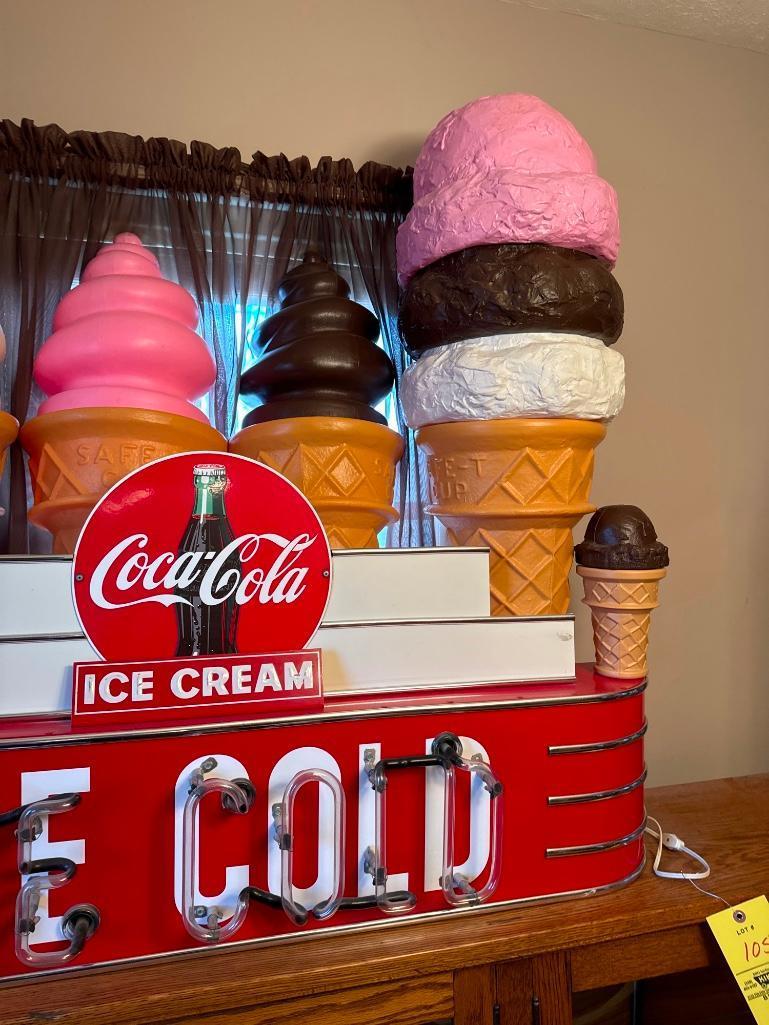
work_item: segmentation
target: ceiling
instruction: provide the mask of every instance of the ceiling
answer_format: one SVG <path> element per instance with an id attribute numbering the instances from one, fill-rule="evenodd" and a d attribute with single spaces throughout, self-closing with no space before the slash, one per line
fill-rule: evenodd
<path id="1" fill-rule="evenodd" d="M 769 54 L 769 0 L 503 0 L 541 9 L 560 11 L 708 41 L 761 52 Z"/>

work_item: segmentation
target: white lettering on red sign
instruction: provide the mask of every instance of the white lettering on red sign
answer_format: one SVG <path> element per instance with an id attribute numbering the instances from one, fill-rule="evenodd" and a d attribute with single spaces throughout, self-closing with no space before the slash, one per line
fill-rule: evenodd
<path id="1" fill-rule="evenodd" d="M 149 542 L 148 534 L 136 533 L 127 537 L 111 548 L 99 562 L 90 579 L 89 594 L 95 605 L 103 609 L 120 609 L 148 603 L 157 603 L 167 607 L 176 604 L 192 604 L 184 595 L 172 593 L 175 588 L 185 589 L 198 583 L 200 601 L 209 606 L 222 604 L 232 597 L 239 606 L 256 598 L 260 604 L 292 604 L 304 593 L 308 568 L 298 565 L 302 555 L 317 539 L 305 533 L 289 539 L 275 533 L 245 534 L 234 539 L 219 552 L 162 553 L 151 559 L 145 550 Z M 253 559 L 263 543 L 274 544 L 279 551 L 267 571 L 260 567 L 244 573 L 230 565 L 232 556 L 238 554 L 243 568 Z M 129 599 L 122 602 L 111 602 L 103 592 L 108 581 Z M 130 592 L 139 593 L 142 597 L 130 598 Z"/>
<path id="2" fill-rule="evenodd" d="M 97 697 L 106 704 L 119 704 L 130 697 L 133 702 L 151 702 L 153 698 L 153 670 L 139 670 L 129 675 L 120 671 L 109 672 L 97 679 L 97 673 L 89 673 L 85 675 L 83 685 L 83 703 L 91 705 L 96 702 Z"/>
<path id="3" fill-rule="evenodd" d="M 341 781 L 340 765 L 330 752 L 322 748 L 306 746 L 291 750 L 278 759 L 270 773 L 266 793 L 261 789 L 262 779 L 254 780 L 268 836 L 268 887 L 274 894 L 281 891 L 281 870 L 280 847 L 275 843 L 273 807 L 281 801 L 286 786 L 295 773 L 312 768 L 324 768 Z M 307 907 L 329 897 L 332 887 L 334 852 L 333 823 L 333 802 L 326 787 L 319 787 L 317 809 L 317 873 L 315 881 L 306 888 L 294 887 L 294 898 Z M 440 889 L 443 841 L 443 789 L 434 770 L 428 769 L 425 778 L 424 863 L 425 867 L 424 892 L 429 893 Z M 357 885 L 358 895 L 373 894 L 373 882 L 364 868 L 367 850 L 373 846 L 375 831 L 373 791 L 365 769 L 365 753 L 370 750 L 377 761 L 381 756 L 381 744 L 377 741 L 359 745 L 358 827 L 356 861 L 359 867 Z M 469 851 L 467 860 L 456 868 L 472 883 L 485 871 L 490 855 L 490 798 L 479 780 L 472 786 L 469 828 Z M 225 868 L 225 888 L 214 897 L 200 897 L 200 902 L 216 905 L 226 921 L 234 913 L 239 892 L 244 886 L 261 882 L 250 877 L 247 864 Z M 175 885 L 177 906 L 181 911 L 182 818 L 191 773 L 205 759 L 202 751 L 196 760 L 187 764 L 178 777 L 176 788 L 176 854 Z M 205 755 L 217 762 L 216 775 L 230 779 L 249 777 L 248 768 L 235 759 L 221 754 Z M 388 864 L 388 890 L 409 889 L 409 875 L 391 870 Z M 486 749 L 471 737 L 462 737 L 463 751 L 486 758 Z M 432 738 L 426 738 L 426 750 L 431 750 Z M 225 860 L 228 854 L 220 850 L 219 857 Z"/>
<path id="4" fill-rule="evenodd" d="M 187 720 L 199 717 L 201 707 L 213 718 L 237 718 L 247 713 L 267 714 L 291 707 L 292 711 L 322 707 L 323 699 L 320 652 L 314 648 L 296 652 L 276 653 L 270 656 L 224 655 L 140 662 L 75 664 L 73 678 L 73 721 L 80 725 L 108 725 L 112 722 L 134 721 L 145 725 L 178 717 Z"/>
<path id="5" fill-rule="evenodd" d="M 278 693 L 305 690 L 312 692 L 315 685 L 312 659 L 301 661 L 298 668 L 295 662 L 287 661 L 283 666 L 283 677 L 282 682 L 275 664 L 269 661 L 261 663 L 255 682 L 252 677 L 252 664 L 235 665 L 230 668 L 213 666 L 207 667 L 200 671 L 191 666 L 185 666 L 174 672 L 170 681 L 170 692 L 181 700 L 188 700 L 199 696 L 210 697 L 215 694 L 220 696 L 254 694 L 259 694 L 267 690 Z M 86 704 L 90 700 L 86 694 Z M 91 679 L 90 673 L 86 680 Z"/>
<path id="6" fill-rule="evenodd" d="M 21 773 L 20 803 L 24 805 L 47 799 L 51 794 L 72 793 L 88 793 L 91 787 L 90 767 L 76 767 L 65 769 L 48 769 Z M 81 866 L 86 860 L 86 841 L 82 838 L 61 839 L 53 841 L 49 839 L 49 817 L 44 815 L 40 817 L 40 832 L 31 844 L 33 859 L 66 858 Z M 32 942 L 43 944 L 66 939 L 62 930 L 62 916 L 49 914 L 49 891 L 42 890 Z M 57 823 L 55 827 L 57 836 L 66 835 L 65 815 L 62 824 Z M 57 906 L 62 907 L 61 903 L 57 901 Z"/>
<path id="7" fill-rule="evenodd" d="M 174 795 L 175 814 L 174 819 L 174 844 L 175 858 L 174 881 L 174 896 L 177 909 L 182 913 L 182 867 L 183 853 L 182 848 L 184 807 L 189 792 L 191 774 L 198 769 L 202 758 L 197 758 L 183 767 L 177 778 Z M 194 880 L 196 901 L 202 904 L 209 904 L 225 909 L 225 918 L 233 913 L 241 890 L 249 884 L 249 864 L 232 865 L 226 865 L 224 869 L 224 885 L 220 893 L 209 895 L 201 894 L 199 877 Z M 217 766 L 217 775 L 227 779 L 248 778 L 248 771 L 242 763 L 232 756 L 217 753 L 205 756 L 213 759 Z M 196 866 L 200 865 L 200 856 L 196 860 Z"/>

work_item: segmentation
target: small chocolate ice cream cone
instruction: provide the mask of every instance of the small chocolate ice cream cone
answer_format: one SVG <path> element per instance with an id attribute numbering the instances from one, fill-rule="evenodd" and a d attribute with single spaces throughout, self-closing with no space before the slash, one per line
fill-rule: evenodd
<path id="1" fill-rule="evenodd" d="M 659 542 L 651 520 L 639 508 L 632 506 L 608 506 L 597 510 L 589 522 L 583 542 L 576 547 L 577 573 L 582 577 L 585 595 L 583 602 L 591 608 L 595 653 L 595 669 L 600 674 L 617 678 L 643 678 L 646 674 L 651 611 L 658 606 L 659 582 L 666 574 L 669 557 L 667 547 Z"/>

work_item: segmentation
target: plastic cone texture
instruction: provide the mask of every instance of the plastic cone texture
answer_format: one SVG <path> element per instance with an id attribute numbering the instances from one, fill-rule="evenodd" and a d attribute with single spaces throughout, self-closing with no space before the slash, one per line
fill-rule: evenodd
<path id="1" fill-rule="evenodd" d="M 0 474 L 1 476 L 5 468 L 8 448 L 15 440 L 18 434 L 19 428 L 19 423 L 13 416 L 8 413 L 0 411 Z"/>
<path id="2" fill-rule="evenodd" d="M 582 516 L 595 510 L 588 500 L 594 465 L 594 449 L 605 436 L 606 426 L 597 422 L 568 419 L 511 419 L 466 421 L 432 425 L 417 430 L 416 439 L 427 458 L 431 504 L 428 509 L 444 524 L 451 544 L 490 548 L 490 585 L 493 616 L 565 614 L 569 606 L 569 576 L 573 553 L 572 529 Z"/>
<path id="3" fill-rule="evenodd" d="M 658 606 L 659 581 L 666 575 L 666 569 L 642 570 L 607 570 L 578 566 L 577 573 L 583 578 L 584 594 L 583 602 L 591 608 L 595 653 L 595 669 L 600 674 L 617 678 L 643 678 L 647 672 L 647 656 L 651 611 Z"/>
<path id="4" fill-rule="evenodd" d="M 226 451 L 226 439 L 210 425 L 187 417 L 141 409 L 94 407 L 46 413 L 27 422 L 21 430 L 21 443 L 29 455 L 35 502 L 29 514 L 30 520 L 53 533 L 53 551 L 58 554 L 71 554 L 83 525 L 94 504 L 112 485 L 133 469 L 167 455 L 196 450 Z"/>
<path id="5" fill-rule="evenodd" d="M 245 428 L 230 440 L 230 451 L 253 458 L 280 472 L 301 490 L 313 505 L 322 521 L 332 549 L 378 548 L 377 534 L 382 528 L 398 519 L 398 513 L 392 506 L 396 465 L 403 452 L 403 442 L 401 436 L 381 424 L 349 418 L 317 417 L 298 417 L 268 421 Z"/>

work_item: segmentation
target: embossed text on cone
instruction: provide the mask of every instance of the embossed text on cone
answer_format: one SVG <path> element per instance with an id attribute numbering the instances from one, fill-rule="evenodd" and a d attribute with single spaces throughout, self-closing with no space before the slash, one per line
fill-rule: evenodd
<path id="1" fill-rule="evenodd" d="M 638 570 L 610 570 L 577 565 L 577 572 L 583 579 L 585 596 L 582 601 L 591 608 L 595 653 L 595 669 L 600 674 L 617 678 L 643 678 L 647 671 L 647 656 L 651 611 L 659 605 L 659 582 L 666 574 L 666 568 Z"/>
<path id="2" fill-rule="evenodd" d="M 21 443 L 29 455 L 34 492 L 34 503 L 28 519 L 54 534 L 53 551 L 58 554 L 72 554 L 83 525 L 95 503 L 115 482 L 139 466 L 171 454 L 199 450 L 226 451 L 226 439 L 209 424 L 185 416 L 142 409 L 94 407 L 55 411 L 30 419 L 21 430 Z"/>
<path id="3" fill-rule="evenodd" d="M 569 605 L 569 575 L 573 553 L 572 527 L 595 507 L 588 502 L 594 463 L 594 449 L 605 436 L 606 428 L 602 423 L 569 419 L 510 419 L 466 421 L 431 425 L 417 430 L 416 439 L 427 459 L 431 503 L 429 509 L 446 528 L 452 545 L 489 547 L 492 614 L 497 615 L 541 615 L 566 613 Z"/>
<path id="4" fill-rule="evenodd" d="M 378 423 L 350 418 L 318 416 L 268 420 L 245 428 L 230 440 L 230 451 L 262 462 L 283 474 L 303 492 L 316 509 L 328 534 L 330 547 L 338 549 L 378 547 L 377 533 L 384 527 L 398 519 L 398 513 L 392 505 L 396 465 L 403 452 L 403 440 L 397 433 Z"/>

